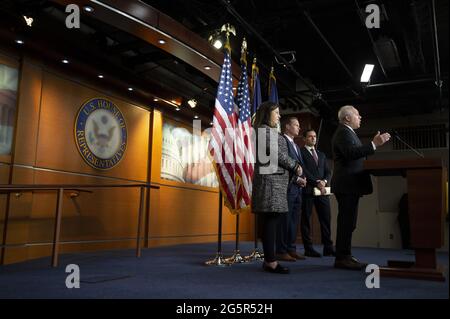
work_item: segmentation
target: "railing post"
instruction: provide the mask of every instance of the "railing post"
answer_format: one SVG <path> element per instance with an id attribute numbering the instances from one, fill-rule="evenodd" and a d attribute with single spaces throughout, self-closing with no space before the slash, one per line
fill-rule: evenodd
<path id="1" fill-rule="evenodd" d="M 141 247 L 140 243 L 141 231 L 141 227 L 143 211 L 144 207 L 145 187 L 140 187 L 140 200 L 138 216 L 137 236 L 136 247 L 136 257 L 140 257 L 141 255 Z"/>
<path id="2" fill-rule="evenodd" d="M 63 197 L 64 189 L 59 187 L 58 191 L 56 209 L 55 221 L 54 230 L 53 246 L 52 257 L 52 267 L 57 267 L 58 265 L 59 244 L 60 236 L 60 228 L 61 224 L 62 212 Z"/>

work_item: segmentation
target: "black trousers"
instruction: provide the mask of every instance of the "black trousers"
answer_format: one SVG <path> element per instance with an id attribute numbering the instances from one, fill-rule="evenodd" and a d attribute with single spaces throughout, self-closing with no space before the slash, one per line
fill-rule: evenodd
<path id="1" fill-rule="evenodd" d="M 352 234 L 356 227 L 357 222 L 358 206 L 360 195 L 348 194 L 335 194 L 338 204 L 337 230 L 336 243 L 336 258 L 338 259 L 350 256 L 352 255 L 351 248 Z"/>
<path id="2" fill-rule="evenodd" d="M 297 232 L 301 211 L 301 204 L 302 198 L 301 193 L 295 194 L 288 194 L 288 209 L 289 211 L 285 214 L 281 214 L 280 218 L 278 219 L 278 223 L 276 237 L 276 254 L 284 254 L 290 252 L 296 252 L 296 248 Z"/>
<path id="3" fill-rule="evenodd" d="M 261 213 L 257 215 L 261 225 L 263 250 L 264 252 L 264 260 L 268 263 L 276 261 L 275 254 L 275 249 L 276 233 L 278 221 L 281 216 L 281 213 Z"/>
<path id="4" fill-rule="evenodd" d="M 313 244 L 310 233 L 311 225 L 311 218 L 313 210 L 313 206 L 315 206 L 318 217 L 320 223 L 321 237 L 322 244 L 324 245 L 324 248 L 332 248 L 333 242 L 331 239 L 331 226 L 330 228 L 331 221 L 330 202 L 328 196 L 316 196 L 305 194 L 302 200 L 302 206 L 301 223 L 300 221 L 302 238 L 305 250 L 311 249 Z"/>

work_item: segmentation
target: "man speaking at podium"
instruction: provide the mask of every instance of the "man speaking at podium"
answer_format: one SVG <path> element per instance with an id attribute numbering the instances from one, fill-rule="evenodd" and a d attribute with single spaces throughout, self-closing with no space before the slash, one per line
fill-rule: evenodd
<path id="1" fill-rule="evenodd" d="M 351 249 L 352 234 L 356 227 L 357 222 L 358 206 L 359 200 L 361 196 L 369 194 L 373 192 L 370 174 L 363 169 L 363 162 L 368 155 L 374 154 L 375 150 L 387 142 L 391 137 L 389 133 L 380 134 L 380 131 L 375 135 L 371 143 L 366 144 L 362 144 L 355 131 L 360 127 L 361 121 L 361 117 L 358 110 L 349 104 L 340 108 L 338 114 L 338 118 L 340 123 L 332 139 L 332 146 L 334 162 L 334 169 L 331 184 L 331 191 L 335 194 L 338 204 L 337 230 L 336 241 L 336 257 L 334 267 L 339 268 L 357 270 L 363 269 L 367 264 L 360 262 L 352 256 Z"/>

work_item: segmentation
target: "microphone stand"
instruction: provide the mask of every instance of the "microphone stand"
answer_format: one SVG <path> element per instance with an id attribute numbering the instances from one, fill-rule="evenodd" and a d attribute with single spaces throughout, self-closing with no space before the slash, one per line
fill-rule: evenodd
<path id="1" fill-rule="evenodd" d="M 419 156 L 423 158 L 426 157 L 421 153 L 419 152 L 402 139 L 396 131 L 393 131 L 393 136 L 398 140 L 405 145 L 411 150 L 417 154 Z"/>

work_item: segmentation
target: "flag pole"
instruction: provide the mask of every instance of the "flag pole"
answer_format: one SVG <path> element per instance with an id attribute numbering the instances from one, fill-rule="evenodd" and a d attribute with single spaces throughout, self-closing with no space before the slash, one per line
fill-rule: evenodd
<path id="1" fill-rule="evenodd" d="M 212 260 L 205 262 L 206 265 L 222 266 L 229 266 L 230 264 L 224 260 L 223 256 L 222 255 L 222 193 L 220 189 L 219 190 L 219 200 L 218 229 L 218 246 L 217 250 L 216 257 Z"/>
<path id="2" fill-rule="evenodd" d="M 218 266 L 222 267 L 232 265 L 224 259 L 222 255 L 222 213 L 223 199 L 222 190 L 219 186 L 219 204 L 218 225 L 218 247 L 217 251 L 216 256 L 213 260 L 206 261 L 204 265 L 211 265 Z M 231 59 L 231 50 L 229 42 L 229 34 L 231 33 L 236 34 L 235 28 L 228 24 L 222 25 L 221 31 L 224 31 L 226 34 L 226 40 L 225 49 L 230 51 L 230 57 Z"/>
<path id="3" fill-rule="evenodd" d="M 235 247 L 234 254 L 230 257 L 225 260 L 231 264 L 236 263 L 244 263 L 247 261 L 241 256 L 239 248 L 239 231 L 240 217 L 239 215 L 240 211 L 237 211 L 236 218 L 236 230 Z M 246 68 L 247 64 L 246 60 L 247 44 L 245 37 L 244 37 L 242 42 L 241 49 L 241 66 L 245 64 L 245 69 L 242 70 L 242 72 L 247 72 Z M 241 78 L 242 80 L 243 75 L 242 73 Z M 240 204 L 236 202 L 237 206 Z M 237 201 L 239 202 L 239 198 Z M 241 111 L 240 109 L 239 112 Z"/>
<path id="4" fill-rule="evenodd" d="M 260 261 L 264 259 L 264 254 L 259 251 L 258 246 L 258 219 L 257 214 L 254 214 L 254 249 L 250 255 L 244 257 L 245 261 L 249 262 L 256 261 Z M 254 57 L 252 67 L 252 77 L 251 81 L 252 97 L 252 104 L 255 104 L 255 98 L 258 97 L 258 92 L 256 92 L 257 87 L 256 82 L 256 74 L 258 70 L 256 63 L 257 62 L 256 57 Z M 256 114 L 256 108 L 260 105 L 254 105 L 252 109 Z M 252 113 L 252 118 L 254 115 Z"/>

